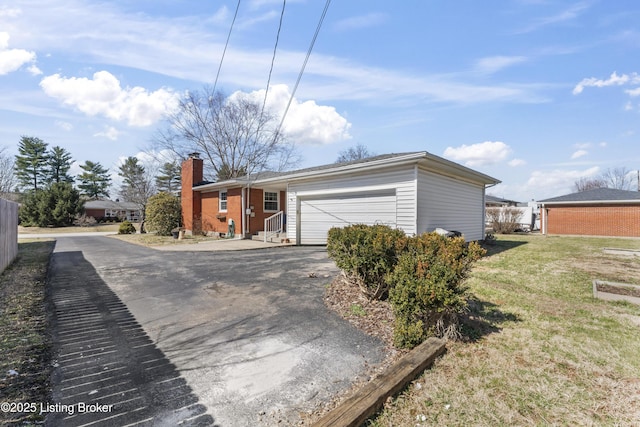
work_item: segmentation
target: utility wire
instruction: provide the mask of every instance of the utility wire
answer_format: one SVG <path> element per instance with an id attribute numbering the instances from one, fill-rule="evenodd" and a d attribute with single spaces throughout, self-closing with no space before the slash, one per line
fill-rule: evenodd
<path id="1" fill-rule="evenodd" d="M 278 45 L 284 15 L 285 11 L 286 4 L 286 0 L 283 0 L 283 4 L 281 12 L 280 19 L 273 52 L 271 64 L 268 77 L 261 113 L 260 117 L 262 117 L 264 112 L 265 107 L 271 79 Z"/>
<path id="2" fill-rule="evenodd" d="M 331 2 L 331 0 L 326 0 L 325 6 L 321 15 L 320 19 L 313 37 L 308 50 L 304 61 L 298 76 L 289 100 L 282 117 L 279 125 L 274 136 L 274 140 L 276 140 L 280 133 L 281 129 L 298 87 L 310 56 L 322 25 Z"/>
<path id="3" fill-rule="evenodd" d="M 240 6 L 241 0 L 238 0 L 235 12 L 226 41 L 225 45 L 219 65 L 214 83 L 212 93 L 215 94 L 215 91 L 219 77 L 221 69 L 224 59 L 230 38 L 232 31 L 238 12 Z"/>

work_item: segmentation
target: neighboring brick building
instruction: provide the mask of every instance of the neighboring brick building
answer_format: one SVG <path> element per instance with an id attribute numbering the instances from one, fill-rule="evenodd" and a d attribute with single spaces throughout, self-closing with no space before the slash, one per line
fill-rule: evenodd
<path id="1" fill-rule="evenodd" d="M 541 229 L 543 234 L 586 235 L 628 237 L 640 237 L 640 192 L 601 188 L 566 195 L 540 201 L 541 205 Z"/>

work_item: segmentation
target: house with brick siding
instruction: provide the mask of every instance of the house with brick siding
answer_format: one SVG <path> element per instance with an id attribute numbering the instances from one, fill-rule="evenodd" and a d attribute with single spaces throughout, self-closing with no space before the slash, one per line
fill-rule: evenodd
<path id="1" fill-rule="evenodd" d="M 599 188 L 565 195 L 540 201 L 541 228 L 542 234 L 583 235 L 627 237 L 640 237 L 640 192 L 620 190 L 607 188 Z"/>
<path id="2" fill-rule="evenodd" d="M 182 184 L 181 193 L 183 225 L 187 233 L 227 234 L 232 220 L 238 238 L 260 235 L 267 241 L 275 235 L 276 241 L 286 237 L 297 244 L 325 244 L 329 228 L 358 224 L 384 224 L 401 229 L 408 234 L 418 234 L 439 228 L 460 231 L 468 241 L 484 239 L 485 189 L 501 181 L 476 171 L 426 152 L 386 154 L 350 162 L 330 164 L 287 172 L 264 172 L 218 182 L 204 182 L 203 161 L 196 152 L 182 163 Z"/>
<path id="3" fill-rule="evenodd" d="M 133 222 L 137 222 L 141 216 L 141 208 L 137 204 L 129 202 L 124 202 L 108 200 L 87 200 L 84 205 L 84 212 L 86 216 L 91 216 L 98 220 L 109 219 L 113 219 L 128 220 Z"/>

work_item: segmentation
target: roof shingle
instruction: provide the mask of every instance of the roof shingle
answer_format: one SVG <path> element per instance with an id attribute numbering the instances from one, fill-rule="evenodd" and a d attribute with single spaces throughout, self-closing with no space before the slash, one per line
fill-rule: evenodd
<path id="1" fill-rule="evenodd" d="M 614 189 L 608 188 L 598 188 L 596 189 L 588 190 L 547 199 L 539 201 L 542 203 L 552 203 L 575 202 L 595 202 L 614 201 L 618 202 L 623 201 L 640 201 L 640 192 Z"/>

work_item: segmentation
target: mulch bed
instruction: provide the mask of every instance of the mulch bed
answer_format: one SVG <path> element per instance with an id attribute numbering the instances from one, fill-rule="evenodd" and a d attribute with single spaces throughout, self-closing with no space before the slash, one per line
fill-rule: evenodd
<path id="1" fill-rule="evenodd" d="M 596 287 L 599 292 L 605 292 L 620 295 L 635 297 L 640 298 L 640 287 L 629 287 L 617 286 L 609 284 L 597 283 Z"/>
<path id="2" fill-rule="evenodd" d="M 324 298 L 325 305 L 347 320 L 353 325 L 367 334 L 378 338 L 383 341 L 390 350 L 393 346 L 393 324 L 395 319 L 390 304 L 386 301 L 371 301 L 366 298 L 358 286 L 349 282 L 342 274 L 334 279 L 332 283 L 327 287 Z"/>

